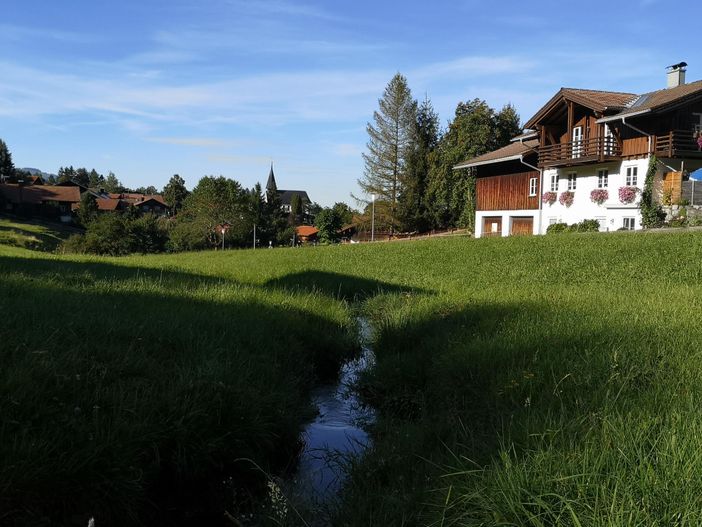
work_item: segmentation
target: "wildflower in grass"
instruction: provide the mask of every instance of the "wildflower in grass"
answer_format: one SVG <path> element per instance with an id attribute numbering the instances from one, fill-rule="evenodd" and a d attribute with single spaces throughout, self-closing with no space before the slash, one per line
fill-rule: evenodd
<path id="1" fill-rule="evenodd" d="M 277 518 L 282 521 L 286 518 L 288 511 L 287 502 L 286 498 L 281 489 L 274 481 L 268 481 L 269 498 L 271 503 L 272 511 Z"/>
<path id="2" fill-rule="evenodd" d="M 555 192 L 549 191 L 542 194 L 542 203 L 546 204 L 551 205 L 556 202 L 557 197 L 557 193 Z"/>
<path id="3" fill-rule="evenodd" d="M 618 189 L 620 203 L 627 204 L 633 203 L 636 198 L 639 191 L 638 187 L 625 186 Z"/>
<path id="4" fill-rule="evenodd" d="M 560 194 L 559 201 L 560 204 L 566 206 L 564 207 L 569 207 L 573 204 L 574 198 L 574 192 L 570 191 L 565 191 Z"/>
<path id="5" fill-rule="evenodd" d="M 602 205 L 609 198 L 608 194 L 608 190 L 604 189 L 595 189 L 591 191 L 590 197 L 591 201 L 598 205 Z"/>

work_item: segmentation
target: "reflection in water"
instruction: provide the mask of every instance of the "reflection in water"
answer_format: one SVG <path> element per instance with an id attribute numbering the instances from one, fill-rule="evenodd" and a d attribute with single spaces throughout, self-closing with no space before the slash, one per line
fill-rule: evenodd
<path id="1" fill-rule="evenodd" d="M 300 456 L 299 467 L 293 481 L 294 493 L 312 503 L 322 503 L 335 496 L 344 477 L 343 464 L 344 458 L 361 452 L 368 446 L 370 439 L 362 427 L 374 420 L 374 412 L 369 408 L 363 406 L 357 397 L 353 388 L 360 373 L 373 364 L 374 358 L 373 352 L 367 345 L 370 339 L 370 328 L 366 320 L 360 319 L 359 326 L 362 351 L 359 357 L 345 363 L 342 367 L 338 383 L 318 387 L 313 393 L 313 402 L 318 410 L 318 417 L 304 429 L 302 436 L 305 446 Z"/>

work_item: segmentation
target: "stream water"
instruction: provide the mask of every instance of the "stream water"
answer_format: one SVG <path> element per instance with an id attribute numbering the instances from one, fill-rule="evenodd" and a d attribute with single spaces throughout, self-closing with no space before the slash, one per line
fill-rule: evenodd
<path id="1" fill-rule="evenodd" d="M 311 504 L 324 504 L 337 495 L 345 475 L 344 462 L 351 455 L 358 455 L 369 445 L 370 439 L 363 426 L 372 423 L 375 417 L 372 409 L 362 405 L 353 388 L 360 373 L 373 364 L 375 355 L 370 347 L 370 326 L 366 320 L 359 318 L 359 335 L 362 348 L 358 356 L 342 365 L 338 382 L 319 386 L 312 394 L 313 402 L 317 408 L 318 414 L 314 421 L 308 424 L 302 432 L 302 439 L 305 446 L 300 456 L 298 468 L 291 482 L 292 494 Z"/>

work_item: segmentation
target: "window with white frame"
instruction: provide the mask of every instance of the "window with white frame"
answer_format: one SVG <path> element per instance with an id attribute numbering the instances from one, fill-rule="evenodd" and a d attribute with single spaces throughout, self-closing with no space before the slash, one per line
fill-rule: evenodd
<path id="1" fill-rule="evenodd" d="M 558 174 L 553 174 L 555 175 L 551 175 L 550 188 L 551 192 L 557 192 L 558 190 Z"/>
<path id="2" fill-rule="evenodd" d="M 606 169 L 602 169 L 598 170 L 598 188 L 602 189 L 604 188 L 608 188 L 608 170 Z"/>
<path id="3" fill-rule="evenodd" d="M 636 186 L 638 181 L 638 167 L 634 166 L 632 167 L 627 167 L 626 172 L 626 186 Z"/>
<path id="4" fill-rule="evenodd" d="M 581 157 L 582 153 L 583 133 L 583 126 L 575 126 L 572 131 L 572 158 L 577 158 Z"/>
<path id="5" fill-rule="evenodd" d="M 536 196 L 537 194 L 537 178 L 530 178 L 529 181 L 529 196 Z"/>
<path id="6" fill-rule="evenodd" d="M 635 230 L 635 218 L 633 217 L 624 217 L 623 220 L 623 228 L 626 230 Z"/>
<path id="7" fill-rule="evenodd" d="M 611 130 L 608 124 L 604 124 L 603 150 L 604 154 L 609 156 L 614 154 L 614 148 L 615 140 Z"/>
<path id="8" fill-rule="evenodd" d="M 577 174 L 575 173 L 569 173 L 568 176 L 568 183 L 567 190 L 572 191 L 576 190 L 577 180 Z"/>

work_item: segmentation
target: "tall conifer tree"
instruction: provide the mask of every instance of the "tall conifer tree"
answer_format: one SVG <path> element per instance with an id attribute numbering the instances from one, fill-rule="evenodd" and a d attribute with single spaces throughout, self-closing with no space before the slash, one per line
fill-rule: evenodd
<path id="1" fill-rule="evenodd" d="M 5 142 L 0 138 L 0 181 L 14 177 L 15 172 L 15 168 L 13 163 L 11 154 Z"/>
<path id="2" fill-rule="evenodd" d="M 425 98 L 417 110 L 415 127 L 411 147 L 407 157 L 406 169 L 402 183 L 402 188 L 399 196 L 398 211 L 403 230 L 424 232 L 429 228 L 429 220 L 427 215 L 426 192 L 431 153 L 435 150 L 439 142 L 440 131 L 439 118 L 429 99 Z"/>
<path id="3" fill-rule="evenodd" d="M 416 103 L 413 99 L 405 77 L 398 73 L 391 80 L 385 89 L 383 96 L 379 101 L 379 110 L 374 112 L 374 124 L 368 123 L 367 130 L 369 137 L 367 152 L 363 154 L 365 165 L 363 178 L 358 181 L 361 188 L 367 195 L 375 195 L 377 200 L 383 204 L 386 211 L 388 225 L 392 234 L 398 226 L 398 199 L 402 191 L 402 185 L 405 178 L 408 157 L 412 147 L 415 128 Z"/>

